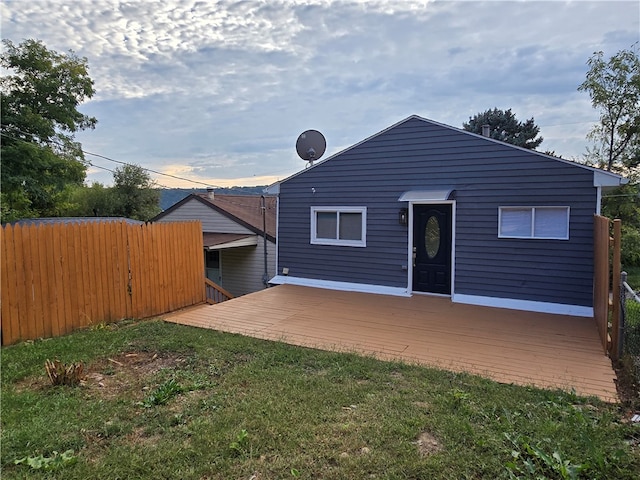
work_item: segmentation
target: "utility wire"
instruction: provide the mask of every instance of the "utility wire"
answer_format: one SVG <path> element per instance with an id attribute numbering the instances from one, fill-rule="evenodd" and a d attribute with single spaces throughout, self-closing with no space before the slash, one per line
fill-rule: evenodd
<path id="1" fill-rule="evenodd" d="M 161 172 L 138 165 L 141 169 L 155 174 L 173 178 L 179 180 L 201 185 L 208 187 L 213 187 L 222 188 L 217 185 L 213 185 L 195 180 L 189 179 L 171 174 Z M 90 155 L 123 165 L 135 166 L 133 164 L 113 159 L 100 154 L 89 152 L 81 148 L 79 149 L 83 154 Z M 14 137 L 5 133 L 0 133 L 4 136 L 11 139 L 28 143 L 32 143 L 22 139 Z M 52 143 L 64 148 L 65 145 L 55 140 L 49 140 L 44 143 Z M 33 135 L 17 129 L 15 130 L 23 135 L 34 136 Z"/>
<path id="2" fill-rule="evenodd" d="M 152 169 L 140 166 L 143 170 L 154 173 L 158 175 L 162 175 L 176 179 L 206 186 L 207 187 L 216 187 L 220 188 L 219 186 L 213 185 L 206 183 L 177 176 L 172 174 L 163 173 Z M 103 155 L 94 153 L 81 149 L 82 152 L 87 155 L 91 155 L 100 158 L 116 163 L 124 165 L 132 165 L 132 164 L 107 157 Z"/>

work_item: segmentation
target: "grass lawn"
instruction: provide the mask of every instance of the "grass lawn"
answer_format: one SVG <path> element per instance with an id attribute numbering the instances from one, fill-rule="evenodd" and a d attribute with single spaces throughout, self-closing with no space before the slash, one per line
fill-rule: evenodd
<path id="1" fill-rule="evenodd" d="M 2 349 L 1 458 L 2 478 L 127 479 L 393 479 L 568 478 L 636 479 L 640 471 L 640 427 L 625 421 L 619 407 L 565 393 L 498 384 L 478 377 L 342 354 L 318 351 L 156 321 L 130 322 L 79 332 L 60 338 L 19 344 Z M 83 361 L 87 371 L 86 381 L 78 387 L 51 387 L 44 368 L 44 360 L 57 358 L 66 363 Z"/>
<path id="2" fill-rule="evenodd" d="M 627 282 L 630 285 L 632 289 L 636 290 L 636 291 L 640 289 L 640 267 L 627 267 L 622 269 L 628 273 Z"/>

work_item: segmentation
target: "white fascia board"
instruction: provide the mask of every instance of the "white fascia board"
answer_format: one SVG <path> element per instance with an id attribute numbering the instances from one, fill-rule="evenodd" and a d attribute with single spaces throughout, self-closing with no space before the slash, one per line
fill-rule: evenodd
<path id="1" fill-rule="evenodd" d="M 594 170 L 594 179 L 593 179 L 595 187 L 618 187 L 624 185 L 628 183 L 628 179 L 625 178 L 619 175 L 604 171 L 598 170 Z"/>
<path id="2" fill-rule="evenodd" d="M 277 275 L 268 282 L 277 285 L 285 284 L 301 286 L 328 289 L 332 290 L 379 294 L 395 296 L 410 297 L 411 295 L 406 288 L 345 282 L 311 279 L 281 275 Z"/>
<path id="3" fill-rule="evenodd" d="M 229 242 L 208 247 L 205 248 L 208 250 L 221 250 L 240 247 L 249 246 L 256 246 L 258 243 L 258 236 L 254 235 L 249 237 Z"/>
<path id="4" fill-rule="evenodd" d="M 451 297 L 453 302 L 474 305 L 509 309 L 570 316 L 593 318 L 594 312 L 592 307 L 544 302 L 532 301 L 504 298 L 490 297 L 460 294 L 455 294 Z"/>

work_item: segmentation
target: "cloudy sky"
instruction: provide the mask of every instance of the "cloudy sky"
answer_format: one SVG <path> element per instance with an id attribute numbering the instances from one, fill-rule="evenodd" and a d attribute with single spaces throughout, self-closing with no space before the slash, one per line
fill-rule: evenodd
<path id="1" fill-rule="evenodd" d="M 62 52 L 70 49 L 87 58 L 97 94 L 79 110 L 98 119 L 97 129 L 77 135 L 86 151 L 199 182 L 195 183 L 153 174 L 160 185 L 185 187 L 265 185 L 288 176 L 306 166 L 294 151 L 297 135 L 308 129 L 320 130 L 327 139 L 327 157 L 413 114 L 458 127 L 472 116 L 493 107 L 512 110 L 521 121 L 533 117 L 545 139 L 540 148 L 574 159 L 585 153 L 587 131 L 599 119 L 586 93 L 576 90 L 585 77 L 588 57 L 600 49 L 608 57 L 640 40 L 640 1 L 416 1 L 372 0 L 220 1 L 198 0 L 127 1 L 109 0 L 2 0 L 0 7 L 2 37 L 18 43 L 27 38 L 41 39 L 50 49 Z M 110 184 L 112 173 L 91 167 L 87 180 Z M 86 155 L 93 164 L 113 170 L 118 164 L 100 157 Z"/>

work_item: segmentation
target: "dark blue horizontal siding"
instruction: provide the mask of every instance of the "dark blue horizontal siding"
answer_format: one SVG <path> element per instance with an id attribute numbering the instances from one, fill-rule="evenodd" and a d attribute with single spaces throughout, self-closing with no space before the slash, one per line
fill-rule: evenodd
<path id="1" fill-rule="evenodd" d="M 407 272 L 401 268 L 407 265 L 408 228 L 398 225 L 398 210 L 408 205 L 397 200 L 404 191 L 446 187 L 455 188 L 456 212 L 455 293 L 589 306 L 592 301 L 593 214 L 596 206 L 596 190 L 593 186 L 593 173 L 586 169 L 415 118 L 411 119 L 361 144 L 282 183 L 280 189 L 279 246 L 279 268 L 287 267 L 291 276 L 407 288 Z M 498 207 L 514 205 L 533 206 L 557 205 L 570 207 L 570 240 L 498 239 Z M 310 206 L 327 206 L 367 206 L 367 248 L 310 245 Z"/>

